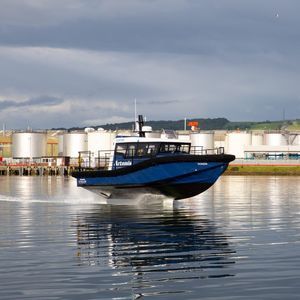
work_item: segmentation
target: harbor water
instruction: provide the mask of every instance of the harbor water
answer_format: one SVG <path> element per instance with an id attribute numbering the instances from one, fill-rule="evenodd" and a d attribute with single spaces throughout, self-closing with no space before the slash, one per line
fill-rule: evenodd
<path id="1" fill-rule="evenodd" d="M 212 188 L 197 197 L 175 202 L 150 195 L 125 203 L 117 200 L 107 203 L 97 195 L 77 187 L 74 178 L 38 176 L 0 176 L 0 299 L 47 299 L 51 300 L 68 299 L 235 299 L 300 299 L 300 176 L 222 176 Z"/>

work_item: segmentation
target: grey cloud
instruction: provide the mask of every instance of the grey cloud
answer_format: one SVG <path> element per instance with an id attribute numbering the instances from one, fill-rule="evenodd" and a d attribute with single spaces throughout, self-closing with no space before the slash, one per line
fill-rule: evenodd
<path id="1" fill-rule="evenodd" d="M 173 104 L 183 102 L 179 100 L 165 100 L 161 99 L 163 100 L 152 100 L 148 102 L 144 102 L 141 104 L 148 105 L 162 105 Z"/>
<path id="2" fill-rule="evenodd" d="M 41 96 L 39 97 L 33 98 L 23 101 L 19 102 L 21 101 L 8 100 L 0 101 L 0 109 L 5 109 L 13 107 L 13 108 L 18 107 L 24 107 L 41 106 L 39 105 L 48 106 L 52 106 L 60 104 L 65 100 L 59 98 L 47 96 Z"/>
<path id="3" fill-rule="evenodd" d="M 150 119 L 174 119 L 186 117 L 226 117 L 232 120 L 244 120 L 275 119 L 280 117 L 283 104 L 286 108 L 286 117 L 300 117 L 298 101 L 300 73 L 300 21 L 299 16 L 300 2 L 296 0 L 255 0 L 251 1 L 229 0 L 154 0 L 150 1 L 136 0 L 113 1 L 83 0 L 23 0 L 2 0 L 0 14 L 0 99 L 29 99 L 23 102 L 11 100 L 0 101 L 0 108 L 21 107 L 28 108 L 27 115 L 8 115 L 0 112 L 1 119 L 20 124 L 26 124 L 27 117 L 38 126 L 73 126 L 87 124 L 88 120 L 107 120 L 111 115 L 117 119 L 130 118 L 134 97 L 139 102 L 138 108 Z M 39 114 L 28 110 L 32 106 L 55 105 L 61 104 L 62 111 L 45 111 L 43 120 L 39 120 Z M 55 95 L 58 101 L 43 99 L 34 95 Z"/>
<path id="4" fill-rule="evenodd" d="M 225 53 L 229 51 L 237 52 L 294 51 L 299 48 L 299 44 L 294 43 L 294 47 L 290 47 L 290 42 L 297 40 L 299 36 L 298 28 L 299 24 L 298 12 L 300 8 L 300 2 L 291 0 L 282 2 L 273 0 L 261 1 L 241 2 L 236 0 L 218 1 L 194 1 L 175 0 L 171 1 L 121 1 L 126 5 L 106 4 L 114 1 L 98 2 L 76 1 L 83 14 L 71 8 L 68 1 L 53 5 L 49 0 L 43 10 L 26 6 L 28 13 L 32 12 L 32 20 L 42 11 L 46 19 L 59 18 L 59 22 L 43 26 L 37 26 L 26 19 L 20 24 L 8 24 L 4 21 L 0 21 L 3 29 L 0 33 L 0 40 L 2 45 L 14 45 L 58 47 L 112 51 L 129 51 L 201 54 Z M 54 13 L 54 9 L 63 11 L 65 7 L 66 17 Z M 90 5 L 94 6 L 94 11 L 87 9 Z M 275 17 L 276 12 L 280 12 L 280 18 Z M 48 16 L 46 11 L 50 7 Z M 108 12 L 106 16 L 103 12 Z"/>

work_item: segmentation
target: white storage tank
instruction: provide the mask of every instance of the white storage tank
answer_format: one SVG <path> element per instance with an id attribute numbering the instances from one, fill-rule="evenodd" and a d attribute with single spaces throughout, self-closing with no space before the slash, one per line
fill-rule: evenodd
<path id="1" fill-rule="evenodd" d="M 236 158 L 244 158 L 245 156 L 244 152 L 245 148 L 245 146 L 250 146 L 252 141 L 252 137 L 251 133 L 247 132 L 242 132 L 236 131 L 238 132 L 230 132 L 226 134 L 225 141 L 225 152 L 229 154 L 232 154 L 236 156 Z"/>
<path id="2" fill-rule="evenodd" d="M 300 134 L 291 134 L 290 137 L 290 144 L 293 145 L 297 146 L 300 145 Z"/>
<path id="3" fill-rule="evenodd" d="M 263 145 L 264 141 L 264 137 L 262 133 L 256 133 L 252 132 L 252 138 L 251 145 L 254 146 L 258 146 Z"/>
<path id="4" fill-rule="evenodd" d="M 272 146 L 278 146 L 287 145 L 288 143 L 288 137 L 287 137 L 281 133 L 265 133 L 264 137 L 264 141 L 265 145 Z"/>
<path id="5" fill-rule="evenodd" d="M 159 131 L 154 131 L 150 132 L 145 132 L 145 137 L 148 138 L 160 138 L 161 136 L 161 132 Z"/>
<path id="6" fill-rule="evenodd" d="M 96 131 L 95 130 L 94 128 L 88 127 L 84 129 L 85 133 L 92 132 Z"/>
<path id="7" fill-rule="evenodd" d="M 198 133 L 192 133 L 190 134 L 191 146 L 193 147 L 197 147 L 194 149 L 198 149 L 202 148 L 208 155 L 209 154 L 214 153 L 214 133 L 212 132 L 202 132 Z M 206 152 L 206 150 L 211 150 L 209 151 Z"/>
<path id="8" fill-rule="evenodd" d="M 72 132 L 70 133 L 65 133 L 63 136 L 63 156 L 68 156 L 72 158 L 76 158 L 79 156 L 79 152 L 82 151 L 87 151 L 87 136 L 85 132 Z"/>
<path id="9" fill-rule="evenodd" d="M 107 151 L 113 150 L 112 148 L 113 142 L 116 136 L 116 132 L 100 130 L 92 132 L 88 132 L 87 139 L 88 143 L 87 147 L 88 151 L 92 152 L 96 158 L 98 155 L 98 151 L 104 151 L 109 150 Z"/>
<path id="10" fill-rule="evenodd" d="M 36 132 L 20 132 L 16 133 L 12 133 L 12 156 L 15 158 L 35 158 L 39 157 L 46 156 L 47 150 L 47 135 L 46 133 Z"/>
<path id="11" fill-rule="evenodd" d="M 64 138 L 63 134 L 59 134 L 58 137 L 58 156 L 63 156 L 63 151 L 64 147 L 63 142 L 63 136 Z"/>
<path id="12" fill-rule="evenodd" d="M 88 132 L 88 149 L 91 153 L 91 166 L 93 167 L 97 166 L 98 167 L 104 167 L 108 165 L 109 163 L 109 158 L 112 157 L 113 149 L 113 143 L 116 136 L 116 132 L 108 131 L 106 131 L 101 128 L 96 131 L 92 132 Z"/>
<path id="13" fill-rule="evenodd" d="M 178 140 L 184 142 L 191 142 L 191 139 L 190 134 L 178 134 Z"/>
<path id="14" fill-rule="evenodd" d="M 216 148 L 221 148 L 219 147 L 225 148 L 225 141 L 215 141 L 214 144 L 215 149 Z"/>

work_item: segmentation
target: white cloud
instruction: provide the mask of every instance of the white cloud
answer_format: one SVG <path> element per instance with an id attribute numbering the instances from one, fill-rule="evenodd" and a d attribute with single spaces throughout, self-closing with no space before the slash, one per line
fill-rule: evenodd
<path id="1" fill-rule="evenodd" d="M 133 122 L 134 117 L 127 117 L 117 116 L 111 115 L 111 116 L 99 118 L 97 119 L 91 119 L 83 121 L 82 124 L 84 126 L 94 126 L 101 125 L 118 123 L 127 122 Z"/>

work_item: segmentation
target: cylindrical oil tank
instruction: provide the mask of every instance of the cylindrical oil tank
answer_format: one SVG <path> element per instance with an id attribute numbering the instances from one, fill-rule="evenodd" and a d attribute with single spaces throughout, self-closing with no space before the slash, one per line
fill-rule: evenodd
<path id="1" fill-rule="evenodd" d="M 214 144 L 214 148 L 221 148 L 219 147 L 225 148 L 225 141 L 215 141 Z"/>
<path id="2" fill-rule="evenodd" d="M 36 132 L 17 132 L 12 134 L 12 156 L 15 158 L 34 158 L 39 157 L 46 156 L 47 146 L 47 137 L 46 133 Z"/>
<path id="3" fill-rule="evenodd" d="M 184 142 L 191 142 L 191 139 L 189 134 L 178 134 L 178 140 Z"/>
<path id="4" fill-rule="evenodd" d="M 112 158 L 113 151 L 113 143 L 116 136 L 116 132 L 100 130 L 92 132 L 88 132 L 88 151 L 90 151 L 92 158 L 91 165 L 94 166 L 103 167 L 107 167 L 109 164 L 109 159 Z"/>
<path id="5" fill-rule="evenodd" d="M 120 136 L 136 136 L 139 134 L 130 130 L 118 130 L 117 134 L 115 135 Z M 99 128 L 98 130 L 100 131 Z"/>
<path id="6" fill-rule="evenodd" d="M 99 130 L 101 131 L 88 132 L 87 136 L 88 144 L 87 148 L 89 149 L 87 150 L 92 152 L 96 158 L 98 155 L 98 151 L 109 151 L 113 150 L 112 148 L 113 142 L 116 136 L 116 132 Z"/>
<path id="7" fill-rule="evenodd" d="M 230 132 L 226 134 L 225 141 L 225 152 L 229 154 L 232 154 L 236 156 L 236 158 L 244 158 L 245 156 L 244 149 L 245 151 L 245 146 L 247 146 L 251 145 L 252 138 L 251 137 L 251 133 L 247 132 Z"/>
<path id="8" fill-rule="evenodd" d="M 68 156 L 72 158 L 75 158 L 79 156 L 79 152 L 83 151 L 87 151 L 87 136 L 85 132 L 71 132 L 69 133 L 65 133 L 63 136 L 63 156 Z"/>
<path id="9" fill-rule="evenodd" d="M 150 138 L 160 138 L 161 136 L 161 132 L 159 131 L 154 131 L 150 132 L 145 132 L 145 137 Z"/>
<path id="10" fill-rule="evenodd" d="M 92 132 L 96 131 L 95 130 L 94 128 L 88 127 L 84 129 L 85 133 Z"/>
<path id="11" fill-rule="evenodd" d="M 206 153 L 210 154 L 214 152 L 214 133 L 212 132 L 201 132 L 199 133 L 192 133 L 190 134 L 191 146 L 199 149 L 202 148 Z"/>
<path id="12" fill-rule="evenodd" d="M 264 137 L 262 133 L 256 133 L 252 132 L 252 138 L 251 145 L 254 146 L 258 146 L 263 145 L 264 141 Z"/>
<path id="13" fill-rule="evenodd" d="M 63 156 L 64 144 L 63 145 L 64 136 L 63 134 L 59 134 L 58 137 L 58 156 Z"/>
<path id="14" fill-rule="evenodd" d="M 300 145 L 300 134 L 291 134 L 290 137 L 290 144 L 292 145 L 296 145 L 296 146 Z"/>
<path id="15" fill-rule="evenodd" d="M 288 144 L 287 139 L 288 141 L 288 137 L 287 137 L 281 133 L 265 133 L 264 137 L 264 141 L 265 145 L 272 146 L 279 146 L 286 145 Z"/>

